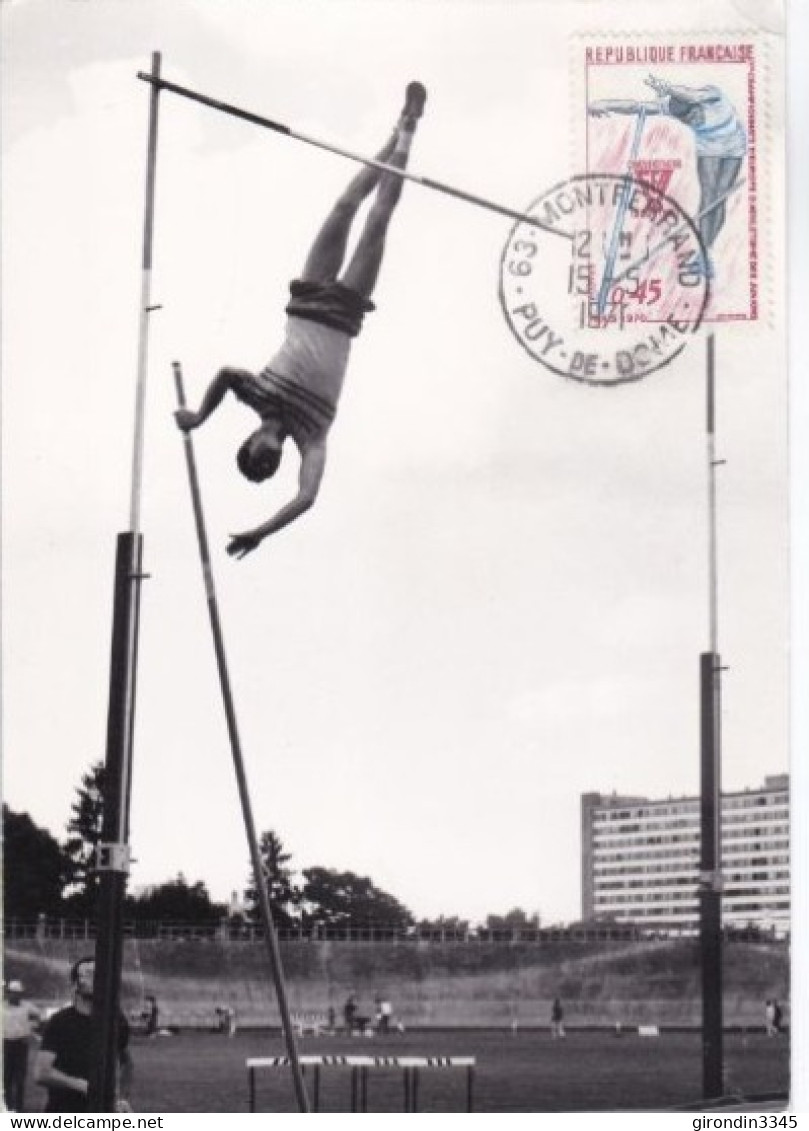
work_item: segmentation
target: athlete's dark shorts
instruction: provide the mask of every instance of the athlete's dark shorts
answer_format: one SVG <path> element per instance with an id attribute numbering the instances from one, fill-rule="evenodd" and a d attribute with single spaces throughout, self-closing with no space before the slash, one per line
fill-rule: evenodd
<path id="1" fill-rule="evenodd" d="M 321 323 L 355 338 L 359 334 L 365 314 L 375 310 L 375 305 L 371 300 L 339 282 L 323 283 L 294 280 L 290 284 L 290 300 L 286 308 L 288 315 Z"/>

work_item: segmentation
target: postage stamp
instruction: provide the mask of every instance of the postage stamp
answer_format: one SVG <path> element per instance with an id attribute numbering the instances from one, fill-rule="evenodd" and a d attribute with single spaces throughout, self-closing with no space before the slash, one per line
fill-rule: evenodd
<path id="1" fill-rule="evenodd" d="M 710 297 L 704 315 L 705 323 L 756 322 L 762 318 L 763 246 L 761 212 L 762 136 L 766 77 L 762 44 L 752 32 L 701 36 L 616 34 L 575 37 L 573 62 L 577 165 L 588 173 L 627 176 L 652 186 L 675 201 L 696 225 L 705 248 L 703 268 L 710 285 Z M 654 300 L 646 312 L 655 317 Z"/>

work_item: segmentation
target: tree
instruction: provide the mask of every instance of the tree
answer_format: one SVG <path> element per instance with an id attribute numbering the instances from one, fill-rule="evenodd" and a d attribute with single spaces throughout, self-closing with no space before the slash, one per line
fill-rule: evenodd
<path id="1" fill-rule="evenodd" d="M 535 930 L 539 929 L 540 923 L 539 915 L 537 912 L 529 916 L 522 908 L 515 908 L 503 915 L 488 914 L 485 923 L 485 929 L 489 930 L 504 931 Z"/>
<path id="2" fill-rule="evenodd" d="M 36 825 L 27 812 L 18 813 L 3 804 L 3 909 L 5 918 L 32 918 L 41 914 L 58 914 L 69 863 L 58 843 L 49 831 Z"/>
<path id="3" fill-rule="evenodd" d="M 156 920 L 198 924 L 215 924 L 223 918 L 227 910 L 226 905 L 212 902 L 205 883 L 200 880 L 190 885 L 184 875 L 180 872 L 174 879 L 152 888 L 143 895 L 127 900 L 126 915 L 140 922 Z"/>
<path id="4" fill-rule="evenodd" d="M 261 835 L 259 846 L 265 883 L 267 887 L 269 900 L 274 924 L 277 928 L 286 929 L 297 925 L 300 921 L 301 891 L 294 881 L 294 871 L 288 866 L 292 856 L 286 852 L 279 836 L 271 829 Z M 252 875 L 245 896 L 249 916 L 256 920 L 260 915 L 258 895 Z"/>
<path id="5" fill-rule="evenodd" d="M 315 925 L 350 928 L 384 927 L 403 928 L 411 926 L 415 922 L 411 912 L 392 895 L 376 887 L 368 877 L 362 877 L 350 872 L 341 872 L 321 867 L 305 869 L 302 896 L 305 908 L 304 921 L 307 925 Z"/>
<path id="6" fill-rule="evenodd" d="M 436 932 L 446 935 L 452 935 L 465 937 L 470 931 L 470 921 L 454 916 L 447 916 L 441 915 L 434 919 L 423 919 L 418 921 L 417 927 L 420 932 Z"/>
<path id="7" fill-rule="evenodd" d="M 106 772 L 104 762 L 98 761 L 83 775 L 71 808 L 72 815 L 67 825 L 68 839 L 64 842 L 63 849 L 69 861 L 68 886 L 74 889 L 68 901 L 72 909 L 81 914 L 90 914 L 94 909 L 98 883 L 97 875 L 94 871 L 96 846 L 101 841 L 104 791 Z"/>

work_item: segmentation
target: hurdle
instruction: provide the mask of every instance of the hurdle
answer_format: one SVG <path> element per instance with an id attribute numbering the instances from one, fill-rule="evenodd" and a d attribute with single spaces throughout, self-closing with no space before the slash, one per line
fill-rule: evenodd
<path id="1" fill-rule="evenodd" d="M 418 1112 L 420 1072 L 426 1069 L 466 1069 L 466 1112 L 474 1112 L 474 1089 L 476 1058 L 463 1056 L 459 1057 L 437 1056 L 303 1055 L 298 1058 L 302 1073 L 308 1068 L 313 1068 L 313 1112 L 320 1112 L 321 1069 L 325 1067 L 350 1068 L 350 1090 L 351 1112 L 368 1113 L 368 1082 L 370 1070 L 387 1068 L 402 1069 L 404 1113 Z M 283 1069 L 291 1065 L 289 1056 L 247 1058 L 249 1113 L 256 1113 L 256 1072 L 266 1069 Z"/>

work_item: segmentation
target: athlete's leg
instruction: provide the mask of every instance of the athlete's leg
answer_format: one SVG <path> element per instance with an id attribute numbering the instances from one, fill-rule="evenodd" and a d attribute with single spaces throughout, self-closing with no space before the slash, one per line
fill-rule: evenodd
<path id="1" fill-rule="evenodd" d="M 308 254 L 301 278 L 311 282 L 330 282 L 335 280 L 343 264 L 351 225 L 361 204 L 377 185 L 384 174 L 373 166 L 364 166 L 352 180 L 337 201 L 320 230 Z M 376 157 L 377 161 L 388 163 L 396 145 L 398 134 L 396 130 Z"/>
<path id="2" fill-rule="evenodd" d="M 376 283 L 381 265 L 388 226 L 403 189 L 403 179 L 391 173 L 382 175 L 377 193 L 351 261 L 341 281 L 348 287 L 365 297 L 370 298 Z M 426 92 L 421 84 L 412 83 L 408 85 L 406 106 L 400 119 L 396 143 L 388 163 L 403 170 L 406 166 L 417 123 L 423 111 Z"/>
<path id="3" fill-rule="evenodd" d="M 742 158 L 732 157 L 702 157 L 697 159 L 697 166 L 701 192 L 699 208 L 700 218 L 699 225 L 700 233 L 706 246 L 710 251 L 725 223 L 727 198 L 738 178 L 742 163 Z"/>

